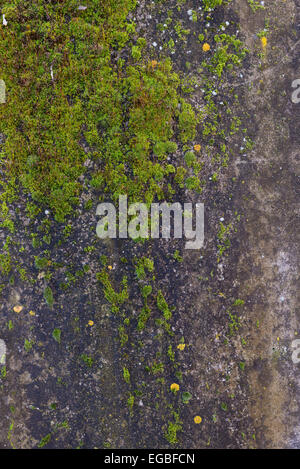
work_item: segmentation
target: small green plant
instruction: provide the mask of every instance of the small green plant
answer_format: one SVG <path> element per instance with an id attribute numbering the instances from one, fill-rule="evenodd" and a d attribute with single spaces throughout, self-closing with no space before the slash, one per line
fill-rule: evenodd
<path id="1" fill-rule="evenodd" d="M 228 409 L 228 407 L 226 403 L 222 402 L 221 405 L 221 409 L 226 412 Z"/>
<path id="2" fill-rule="evenodd" d="M 35 256 L 35 267 L 40 270 L 45 269 L 48 265 L 48 259 L 44 257 L 45 258 L 41 258 L 37 256 Z"/>
<path id="3" fill-rule="evenodd" d="M 44 436 L 41 440 L 38 445 L 38 448 L 42 448 L 48 444 L 50 442 L 51 438 L 51 433 L 47 434 L 45 437 Z"/>
<path id="4" fill-rule="evenodd" d="M 7 372 L 6 366 L 3 366 L 1 369 L 1 378 L 4 379 L 6 378 Z"/>
<path id="5" fill-rule="evenodd" d="M 161 290 L 159 290 L 157 296 L 157 304 L 158 308 L 163 314 L 166 321 L 168 321 L 170 320 L 172 316 L 172 312 L 171 312 L 165 299 L 163 295 Z"/>
<path id="6" fill-rule="evenodd" d="M 175 260 L 180 263 L 183 262 L 183 257 L 180 255 L 179 250 L 176 250 L 173 255 L 174 260 Z"/>
<path id="7" fill-rule="evenodd" d="M 88 367 L 92 367 L 92 366 L 94 362 L 93 358 L 84 353 L 83 355 L 82 353 L 80 357 L 81 359 Z"/>
<path id="8" fill-rule="evenodd" d="M 218 6 L 222 5 L 223 1 L 224 0 L 203 0 L 203 5 L 204 3 L 205 10 L 215 9 Z"/>
<path id="9" fill-rule="evenodd" d="M 168 352 L 167 353 L 169 358 L 173 363 L 175 360 L 175 351 L 174 353 L 171 343 L 168 348 Z"/>
<path id="10" fill-rule="evenodd" d="M 143 285 L 142 291 L 142 295 L 145 300 L 146 302 L 149 295 L 150 296 L 152 292 L 152 286 L 150 285 L 145 285 L 144 287 Z"/>
<path id="11" fill-rule="evenodd" d="M 12 320 L 9 320 L 7 324 L 9 330 L 12 330 L 14 326 L 13 327 L 13 323 Z"/>
<path id="12" fill-rule="evenodd" d="M 44 297 L 45 300 L 48 305 L 52 308 L 53 304 L 54 304 L 54 300 L 53 293 L 51 287 L 47 286 L 46 286 L 43 293 Z"/>
<path id="13" fill-rule="evenodd" d="M 133 407 L 135 401 L 135 397 L 130 392 L 130 395 L 127 401 L 127 404 L 131 415 L 132 415 Z"/>
<path id="14" fill-rule="evenodd" d="M 229 330 L 231 337 L 236 332 L 239 330 L 241 324 L 240 323 L 240 318 L 236 315 L 230 312 L 228 312 L 230 320 L 229 326 Z"/>
<path id="15" fill-rule="evenodd" d="M 183 392 L 182 395 L 182 401 L 184 404 L 188 404 L 189 402 L 192 398 L 192 397 L 191 393 L 187 392 Z"/>
<path id="16" fill-rule="evenodd" d="M 34 344 L 34 341 L 30 341 L 27 339 L 25 339 L 24 344 L 24 348 L 26 351 L 27 352 L 31 350 Z"/>
<path id="17" fill-rule="evenodd" d="M 255 12 L 259 9 L 265 9 L 265 7 L 262 3 L 261 1 L 253 0 L 248 0 L 248 3 L 253 12 Z"/>
<path id="18" fill-rule="evenodd" d="M 138 279 L 144 279 L 146 276 L 146 271 L 151 272 L 149 273 L 153 272 L 154 268 L 154 264 L 153 260 L 145 257 L 141 257 L 143 258 L 136 260 L 136 274 Z"/>
<path id="19" fill-rule="evenodd" d="M 120 326 L 118 332 L 119 330 L 119 335 L 121 347 L 125 347 L 124 346 L 128 341 L 128 335 L 125 331 L 125 327 L 124 326 Z"/>
<path id="20" fill-rule="evenodd" d="M 52 333 L 52 336 L 56 342 L 57 341 L 60 345 L 61 341 L 61 330 L 56 328 L 55 328 Z"/>
<path id="21" fill-rule="evenodd" d="M 145 327 L 146 324 L 150 316 L 150 310 L 148 306 L 146 304 L 142 309 L 138 319 L 138 323 L 137 328 L 138 331 L 142 331 Z"/>
<path id="22" fill-rule="evenodd" d="M 240 299 L 236 299 L 233 304 L 234 308 L 236 306 L 243 306 L 245 303 L 245 301 Z"/>
<path id="23" fill-rule="evenodd" d="M 130 382 L 130 374 L 129 370 L 125 367 L 123 367 L 123 377 L 126 383 L 129 384 Z"/>

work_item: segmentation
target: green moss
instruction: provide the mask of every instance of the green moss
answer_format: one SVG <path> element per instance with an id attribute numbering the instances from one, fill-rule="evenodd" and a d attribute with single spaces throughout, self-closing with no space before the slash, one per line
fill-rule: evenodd
<path id="1" fill-rule="evenodd" d="M 185 161 L 188 167 L 191 167 L 194 162 L 195 162 L 196 158 L 195 154 L 193 152 L 189 151 L 185 154 Z"/>
<path id="2" fill-rule="evenodd" d="M 80 359 L 89 367 L 91 368 L 94 362 L 93 358 L 84 353 L 85 354 L 80 355 Z"/>
<path id="3" fill-rule="evenodd" d="M 142 309 L 140 315 L 139 313 L 137 328 L 138 331 L 142 331 L 145 327 L 148 320 L 150 316 L 150 308 L 145 305 Z"/>
<path id="4" fill-rule="evenodd" d="M 45 300 L 48 305 L 52 308 L 54 301 L 54 299 L 52 289 L 48 286 L 46 286 L 43 293 L 44 297 Z"/>
<path id="5" fill-rule="evenodd" d="M 162 290 L 159 290 L 157 296 L 157 304 L 158 308 L 163 314 L 166 321 L 168 321 L 170 320 L 172 316 L 172 312 L 171 312 L 165 299 L 161 291 Z"/>
<path id="6" fill-rule="evenodd" d="M 121 305 L 123 305 L 128 298 L 128 293 L 127 278 L 128 277 L 124 276 L 122 282 L 123 288 L 119 293 L 115 291 L 110 282 L 109 275 L 104 268 L 100 273 L 97 274 L 97 278 L 102 284 L 104 288 L 104 295 L 107 300 L 111 305 L 111 309 L 113 313 L 117 313 L 119 310 Z"/>
<path id="7" fill-rule="evenodd" d="M 38 269 L 45 269 L 48 265 L 48 259 L 46 258 L 41 258 L 37 256 L 35 256 L 35 267 Z"/>
<path id="8" fill-rule="evenodd" d="M 125 331 L 125 327 L 124 326 L 120 326 L 118 330 L 119 332 L 120 341 L 121 347 L 125 347 L 124 346 L 128 341 L 128 335 Z"/>
<path id="9" fill-rule="evenodd" d="M 152 286 L 150 285 L 145 285 L 144 287 L 143 285 L 142 291 L 142 295 L 145 300 L 147 300 L 148 296 L 152 293 Z"/>
<path id="10" fill-rule="evenodd" d="M 244 371 L 245 367 L 245 362 L 240 362 L 239 365 L 240 370 L 243 371 Z"/>
<path id="11" fill-rule="evenodd" d="M 179 126 L 180 138 L 182 143 L 186 143 L 190 140 L 194 140 L 196 133 L 196 125 L 197 121 L 195 113 L 191 105 L 183 100 L 180 101 L 181 107 L 181 111 L 179 115 Z"/>
<path id="12" fill-rule="evenodd" d="M 81 188 L 78 178 L 84 171 L 85 152 L 80 143 L 83 134 L 88 146 L 93 149 L 93 159 L 104 161 L 103 170 L 95 175 L 91 182 L 93 187 L 102 188 L 114 197 L 126 190 L 129 196 L 138 200 L 143 197 L 150 202 L 156 194 L 162 196 L 162 190 L 155 180 L 156 167 L 150 157 L 152 148 L 159 143 L 165 149 L 160 151 L 160 158 L 164 158 L 167 153 L 176 151 L 176 144 L 170 141 L 178 120 L 179 129 L 185 141 L 194 134 L 195 124 L 191 107 L 181 100 L 182 111 L 178 114 L 178 95 L 179 77 L 173 72 L 170 59 L 160 63 L 154 68 L 143 61 L 141 51 L 146 45 L 145 38 L 139 38 L 136 45 L 132 47 L 132 55 L 137 64 L 125 66 L 121 60 L 115 65 L 111 64 L 111 47 L 123 47 L 135 31 L 134 25 L 126 22 L 127 13 L 136 6 L 134 0 L 112 0 L 105 2 L 99 9 L 96 1 L 90 2 L 87 10 L 83 14 L 77 13 L 75 1 L 47 7 L 36 0 L 28 7 L 16 0 L 2 6 L 11 28 L 3 30 L 4 39 L 1 52 L 4 58 L 2 72 L 8 88 L 8 99 L 6 105 L 0 108 L 0 129 L 7 137 L 4 148 L 4 156 L 10 163 L 9 178 L 18 178 L 27 192 L 31 194 L 34 201 L 27 206 L 30 216 L 34 217 L 40 209 L 34 204 L 39 203 L 50 207 L 58 221 L 63 221 L 77 203 Z M 129 179 L 124 162 L 132 167 L 132 175 Z M 128 115 L 129 121 L 128 132 L 124 132 L 124 120 Z M 65 22 L 65 15 L 70 16 L 70 22 Z M 16 57 L 22 57 L 21 63 Z M 166 173 L 163 165 L 162 174 Z"/>
<path id="13" fill-rule="evenodd" d="M 169 345 L 167 354 L 168 354 L 169 359 L 173 362 L 175 361 L 175 354 L 173 350 L 172 345 Z"/>
<path id="14" fill-rule="evenodd" d="M 47 445 L 50 441 L 51 440 L 51 436 L 52 436 L 50 432 L 49 435 L 48 433 L 45 437 L 44 436 L 41 440 L 38 445 L 38 448 L 42 448 Z"/>
<path id="15" fill-rule="evenodd" d="M 126 383 L 129 384 L 130 382 L 130 373 L 128 369 L 129 368 L 123 367 L 123 377 Z"/>
<path id="16" fill-rule="evenodd" d="M 134 394 L 133 396 L 131 393 L 127 401 L 127 404 L 130 411 L 131 416 L 132 415 L 133 407 L 135 400 Z"/>
<path id="17" fill-rule="evenodd" d="M 154 269 L 154 265 L 153 260 L 145 257 L 143 257 L 141 258 L 136 260 L 136 269 L 135 267 L 136 274 L 138 279 L 143 279 L 146 277 L 146 273 L 147 271 L 151 273 Z"/>
<path id="18" fill-rule="evenodd" d="M 265 6 L 261 4 L 261 1 L 253 0 L 248 0 L 248 3 L 253 12 L 255 12 L 259 9 L 265 9 Z"/>
<path id="19" fill-rule="evenodd" d="M 174 445 L 174 444 L 178 443 L 178 440 L 177 433 L 182 430 L 182 422 L 179 417 L 179 413 L 173 412 L 174 418 L 174 422 L 169 421 L 167 430 L 165 433 L 165 437 L 166 439 L 169 443 Z"/>
<path id="20" fill-rule="evenodd" d="M 213 9 L 217 7 L 218 6 L 222 5 L 223 1 L 224 0 L 203 0 L 203 5 L 204 3 L 205 10 Z"/>
<path id="21" fill-rule="evenodd" d="M 61 341 L 61 330 L 57 328 L 55 328 L 52 333 L 52 336 L 56 342 L 57 341 L 60 345 Z"/>
<path id="22" fill-rule="evenodd" d="M 25 339 L 24 344 L 24 348 L 26 351 L 27 352 L 31 350 L 34 344 L 34 342 L 27 339 Z"/>
<path id="23" fill-rule="evenodd" d="M 180 255 L 179 250 L 176 250 L 173 255 L 174 260 L 175 260 L 180 263 L 184 262 L 183 261 L 183 257 Z"/>
<path id="24" fill-rule="evenodd" d="M 189 402 L 192 398 L 192 397 L 191 393 L 187 392 L 183 392 L 182 395 L 182 401 L 184 404 L 188 404 Z"/>

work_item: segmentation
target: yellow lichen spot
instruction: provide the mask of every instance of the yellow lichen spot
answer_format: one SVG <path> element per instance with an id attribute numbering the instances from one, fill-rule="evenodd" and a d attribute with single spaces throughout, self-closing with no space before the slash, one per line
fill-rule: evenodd
<path id="1" fill-rule="evenodd" d="M 176 383 L 172 383 L 170 387 L 171 391 L 175 391 L 175 392 L 179 391 L 179 385 Z"/>
<path id="2" fill-rule="evenodd" d="M 278 336 L 277 339 L 278 343 L 280 340 L 280 338 Z"/>
<path id="3" fill-rule="evenodd" d="M 267 39 L 264 35 L 261 39 L 261 42 L 263 49 L 266 48 L 267 44 Z"/>
<path id="4" fill-rule="evenodd" d="M 35 312 L 31 310 L 30 312 L 29 310 L 29 315 L 31 316 L 35 316 Z"/>
<path id="5" fill-rule="evenodd" d="M 201 145 L 197 144 L 194 146 L 194 150 L 197 152 L 200 152 L 201 149 Z"/>
<path id="6" fill-rule="evenodd" d="M 108 269 L 111 270 L 114 268 L 110 265 L 108 265 Z"/>
<path id="7" fill-rule="evenodd" d="M 182 351 L 185 349 L 185 344 L 182 344 L 182 343 L 178 345 L 177 348 Z"/>
<path id="8" fill-rule="evenodd" d="M 88 323 L 89 326 L 93 326 L 94 324 L 95 323 L 91 320 L 89 320 Z"/>
<path id="9" fill-rule="evenodd" d="M 19 305 L 18 305 L 13 308 L 14 312 L 19 313 L 23 310 L 23 306 Z"/>
<path id="10" fill-rule="evenodd" d="M 199 416 L 195 416 L 194 419 L 195 424 L 200 424 L 202 422 L 202 418 Z"/>
<path id="11" fill-rule="evenodd" d="M 204 43 L 202 49 L 203 47 L 203 51 L 206 52 L 210 50 L 210 45 L 208 43 Z"/>
<path id="12" fill-rule="evenodd" d="M 152 60 L 151 63 L 153 69 L 157 66 L 158 62 L 156 60 Z"/>

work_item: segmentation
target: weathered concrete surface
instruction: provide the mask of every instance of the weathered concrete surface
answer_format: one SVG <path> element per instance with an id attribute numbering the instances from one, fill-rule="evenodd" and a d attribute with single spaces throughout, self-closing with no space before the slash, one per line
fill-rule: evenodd
<path id="1" fill-rule="evenodd" d="M 261 68 L 255 61 L 244 72 L 248 82 L 236 85 L 250 135 L 256 144 L 251 153 L 233 160 L 218 187 L 208 186 L 203 196 L 206 207 L 206 242 L 202 252 L 184 252 L 184 263 L 176 263 L 169 254 L 177 247 L 155 241 L 148 249 L 156 260 L 158 286 L 166 291 L 169 304 L 175 306 L 174 327 L 178 339 L 183 336 L 187 345 L 181 364 L 185 388 L 194 396 L 189 405 L 182 408 L 183 432 L 178 435 L 180 448 L 283 448 L 300 446 L 299 418 L 300 414 L 300 367 L 292 362 L 292 341 L 300 335 L 297 280 L 299 231 L 297 220 L 298 201 L 300 106 L 291 102 L 291 82 L 300 76 L 296 28 L 300 4 L 295 1 L 266 1 L 271 22 L 268 51 Z M 126 406 L 127 389 L 122 376 L 122 360 L 129 360 L 136 388 L 144 383 L 144 367 L 165 345 L 155 339 L 155 329 L 139 334 L 132 328 L 126 353 L 118 345 L 119 322 L 111 312 L 94 276 L 99 269 L 99 254 L 108 255 L 117 279 L 122 278 L 120 257 L 133 255 L 143 249 L 126 242 L 108 245 L 94 239 L 95 217 L 79 209 L 78 222 L 67 246 L 52 252 L 52 261 L 68 260 L 75 270 L 87 262 L 91 272 L 56 300 L 51 310 L 42 299 L 43 277 L 34 285 L 15 284 L 9 287 L 1 305 L 1 337 L 7 345 L 7 376 L 2 380 L 0 407 L 0 447 L 32 448 L 38 446 L 45 437 L 46 447 L 58 448 L 63 447 L 162 448 L 170 446 L 163 437 L 164 399 L 154 407 L 155 397 L 149 392 L 137 399 L 138 404 L 131 417 Z M 232 219 L 236 211 L 241 216 L 238 231 L 232 235 L 230 255 L 216 267 L 217 275 L 211 276 L 215 261 L 213 245 L 219 218 Z M 251 16 L 245 2 L 236 1 L 233 6 L 240 20 L 240 28 L 250 48 L 260 46 L 255 34 L 265 26 L 263 12 Z M 241 317 L 241 327 L 236 335 L 229 337 L 227 311 L 237 297 L 245 300 L 245 307 L 234 312 Z M 24 220 L 21 207 L 19 237 L 26 252 L 18 254 L 26 266 L 27 251 L 33 255 L 30 237 L 24 237 L 21 224 Z M 128 269 L 133 290 L 129 307 L 133 315 L 141 306 L 133 276 Z M 54 327 L 62 330 L 61 345 L 51 337 Z M 94 358 L 90 368 L 81 358 L 83 353 Z M 86 253 L 83 248 L 95 242 L 96 253 Z M 196 414 L 203 418 L 202 426 L 195 426 L 193 419 Z M 64 280 L 66 270 L 63 266 L 55 285 Z M 11 311 L 17 303 L 25 307 L 19 314 Z M 24 349 L 24 339 L 32 342 L 34 346 Z M 89 320 L 95 321 L 95 328 L 86 327 Z M 6 327 L 9 320 L 13 323 L 13 330 Z M 175 379 L 166 372 L 167 382 Z M 135 346 L 142 339 L 144 348 Z"/>
<path id="2" fill-rule="evenodd" d="M 245 164 L 239 166 L 240 176 L 245 180 L 245 191 L 241 191 L 239 196 L 247 195 L 248 200 L 242 203 L 245 220 L 237 265 L 237 276 L 240 286 L 238 295 L 246 300 L 247 351 L 245 357 L 249 364 L 248 377 L 251 414 L 256 431 L 256 443 L 258 447 L 274 448 L 299 447 L 299 406 L 300 400 L 299 387 L 300 381 L 299 366 L 292 362 L 292 343 L 299 333 L 299 185 L 300 106 L 291 101 L 291 82 L 300 75 L 299 58 L 300 49 L 299 36 L 300 2 L 273 2 L 271 15 L 277 23 L 270 40 L 274 45 L 267 58 L 268 65 L 256 79 L 254 89 L 244 95 L 247 108 L 253 117 L 257 145 Z M 247 16 L 241 13 L 241 26 L 250 38 L 253 30 Z M 260 88 L 261 96 L 256 95 Z M 258 319 L 259 327 L 255 324 Z"/>

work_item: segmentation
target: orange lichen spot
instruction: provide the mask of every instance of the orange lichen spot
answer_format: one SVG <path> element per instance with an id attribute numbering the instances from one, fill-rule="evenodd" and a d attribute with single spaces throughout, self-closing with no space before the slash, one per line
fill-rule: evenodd
<path id="1" fill-rule="evenodd" d="M 19 305 L 18 305 L 13 308 L 14 312 L 19 313 L 23 310 L 23 306 Z"/>
<path id="2" fill-rule="evenodd" d="M 171 391 L 175 391 L 175 392 L 179 391 L 179 385 L 176 383 L 172 383 L 170 387 Z"/>
<path id="3" fill-rule="evenodd" d="M 202 422 L 202 418 L 199 416 L 195 416 L 194 419 L 195 424 L 200 424 Z"/>
<path id="4" fill-rule="evenodd" d="M 94 324 L 95 323 L 91 320 L 89 320 L 88 323 L 89 326 L 93 326 Z"/>
<path id="5" fill-rule="evenodd" d="M 157 66 L 158 62 L 156 60 L 152 60 L 151 63 L 151 65 L 153 69 Z"/>
<path id="6" fill-rule="evenodd" d="M 261 42 L 263 49 L 265 49 L 267 45 L 267 39 L 264 35 L 262 38 L 261 36 Z"/>
<path id="7" fill-rule="evenodd" d="M 185 349 L 185 344 L 182 343 L 178 345 L 177 348 L 182 351 Z"/>
<path id="8" fill-rule="evenodd" d="M 196 144 L 194 147 L 194 149 L 196 152 L 200 152 L 201 148 L 201 145 L 200 144 Z"/>

